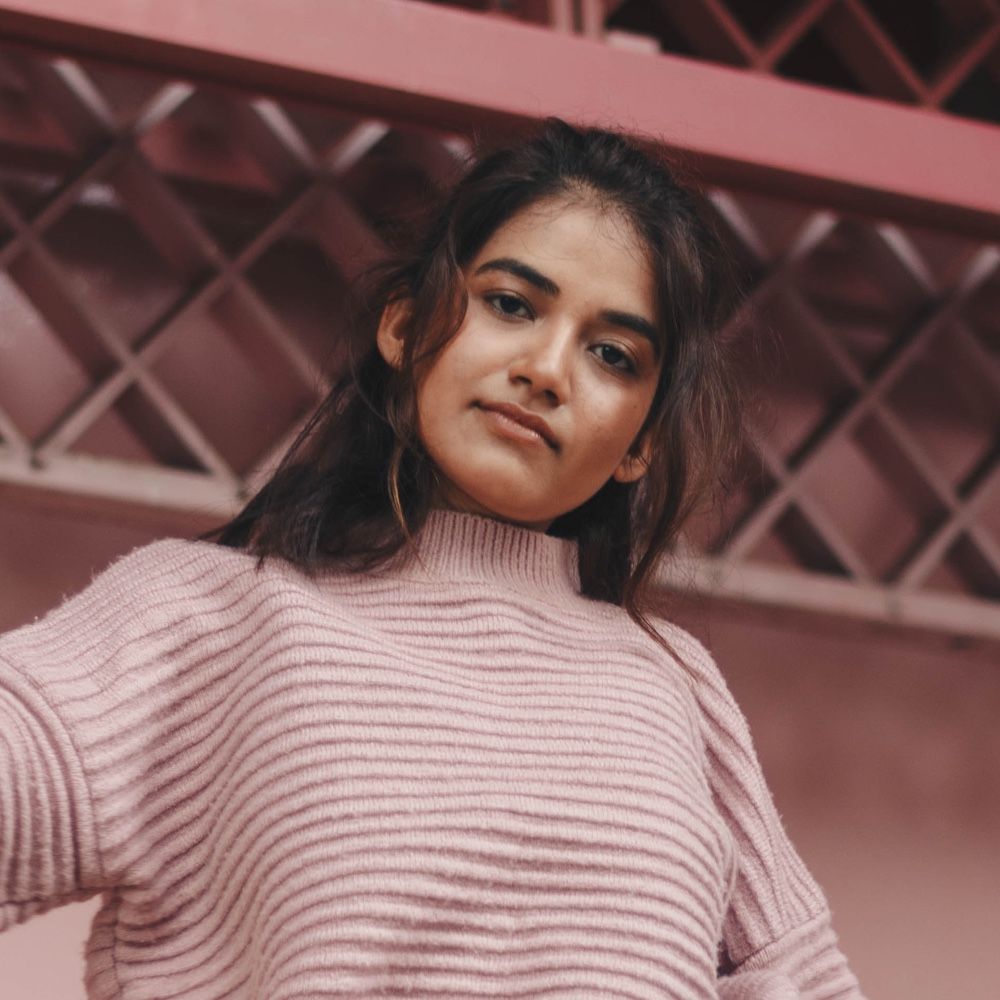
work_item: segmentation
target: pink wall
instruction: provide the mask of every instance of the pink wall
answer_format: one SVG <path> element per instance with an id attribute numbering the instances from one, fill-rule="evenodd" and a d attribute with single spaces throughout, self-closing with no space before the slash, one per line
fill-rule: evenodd
<path id="1" fill-rule="evenodd" d="M 867 994 L 874 1000 L 993 1000 L 998 987 L 984 969 L 1000 938 L 1000 793 L 1000 674 L 997 651 L 950 649 L 944 641 L 841 622 L 788 625 L 716 615 L 705 630 L 751 723 L 768 779 L 792 837 L 832 902 L 837 931 Z"/>
<path id="2" fill-rule="evenodd" d="M 753 726 L 761 759 L 790 833 L 832 902 L 837 930 L 868 995 L 875 1000 L 993 1000 L 997 990 L 985 971 L 1000 935 L 1000 726 L 1000 675 L 995 648 L 962 648 L 945 640 L 852 623 L 687 602 L 675 614 L 712 646 Z M 154 535 L 153 528 L 3 506 L 0 496 L 0 630 L 14 626 L 85 583 L 93 568 Z M 87 902 L 47 915 L 0 937 L 3 1000 L 81 1000 L 82 943 L 95 904 Z"/>

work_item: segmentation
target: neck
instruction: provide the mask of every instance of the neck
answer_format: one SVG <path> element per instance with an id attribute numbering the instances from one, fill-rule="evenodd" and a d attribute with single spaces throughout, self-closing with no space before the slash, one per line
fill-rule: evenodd
<path id="1" fill-rule="evenodd" d="M 493 582 L 551 594 L 579 594 L 579 582 L 576 543 L 546 535 L 542 531 L 470 512 L 448 509 L 433 509 L 411 547 L 404 547 L 392 564 L 393 569 L 416 574 L 430 580 Z"/>
<path id="2" fill-rule="evenodd" d="M 450 483 L 446 482 L 441 485 L 433 505 L 434 509 L 446 510 L 461 513 L 472 514 L 481 517 L 544 533 L 552 523 L 552 519 L 538 522 L 525 522 L 499 516 L 482 505 Z"/>

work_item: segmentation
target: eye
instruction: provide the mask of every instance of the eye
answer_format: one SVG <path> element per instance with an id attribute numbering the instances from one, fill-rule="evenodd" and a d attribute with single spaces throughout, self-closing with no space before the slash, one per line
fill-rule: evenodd
<path id="1" fill-rule="evenodd" d="M 614 345 L 606 343 L 594 345 L 593 351 L 606 365 L 626 373 L 634 373 L 636 369 L 635 363 L 627 353 Z"/>
<path id="2" fill-rule="evenodd" d="M 490 293 L 483 297 L 492 310 L 503 319 L 508 320 L 529 319 L 533 317 L 532 309 L 527 302 L 519 296 L 509 293 Z"/>

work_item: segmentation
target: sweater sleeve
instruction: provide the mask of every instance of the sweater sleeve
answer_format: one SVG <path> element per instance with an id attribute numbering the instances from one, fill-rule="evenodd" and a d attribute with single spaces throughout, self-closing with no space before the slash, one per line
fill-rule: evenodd
<path id="1" fill-rule="evenodd" d="M 111 693 L 118 677 L 128 683 L 147 629 L 148 597 L 144 585 L 170 543 L 157 543 L 128 554 L 99 575 L 90 585 L 33 623 L 0 636 L 0 931 L 67 902 L 81 900 L 117 885 L 121 874 L 102 852 L 100 794 L 96 776 L 102 772 L 95 757 L 98 738 L 120 723 L 121 714 Z"/>
<path id="2" fill-rule="evenodd" d="M 104 880 L 89 789 L 78 751 L 68 727 L 24 668 L 4 658 L 0 638 L 0 931 L 63 903 L 84 899 L 103 888 Z"/>
<path id="3" fill-rule="evenodd" d="M 693 687 L 700 711 L 709 781 L 713 797 L 733 836 L 737 848 L 738 871 L 723 930 L 725 955 L 732 974 L 720 983 L 720 997 L 796 997 L 805 1000 L 864 1000 L 860 988 L 837 944 L 826 899 L 789 841 L 761 771 L 747 724 L 711 655 L 700 642 L 682 630 L 672 626 L 667 637 L 693 679 Z"/>

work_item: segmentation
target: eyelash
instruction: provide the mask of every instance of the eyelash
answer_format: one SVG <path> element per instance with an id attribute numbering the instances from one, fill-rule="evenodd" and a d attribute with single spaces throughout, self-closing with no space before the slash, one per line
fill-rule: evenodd
<path id="1" fill-rule="evenodd" d="M 519 296 L 509 293 L 489 293 L 483 298 L 500 318 L 510 321 L 521 319 L 534 318 L 534 313 L 529 304 Z M 503 310 L 499 304 L 504 301 L 516 304 L 526 310 L 527 315 L 519 315 Z"/>
<path id="2" fill-rule="evenodd" d="M 515 322 L 522 319 L 529 319 L 534 318 L 534 312 L 531 308 L 530 304 L 519 296 L 511 293 L 504 292 L 487 294 L 483 298 L 498 317 L 507 322 Z M 611 362 L 598 355 L 603 364 L 617 372 L 631 375 L 636 373 L 636 364 L 625 351 L 613 344 L 600 343 L 593 346 L 596 352 L 610 350 L 616 352 L 619 356 L 619 361 L 625 361 L 624 365 Z M 527 315 L 507 311 L 501 308 L 500 302 L 513 303 L 525 310 Z"/>
<path id="3" fill-rule="evenodd" d="M 636 374 L 636 365 L 630 356 L 620 348 L 612 344 L 601 343 L 594 346 L 598 350 L 609 349 L 615 352 L 619 355 L 620 360 L 625 362 L 624 365 L 612 363 L 603 358 L 601 360 L 610 367 L 618 371 L 631 375 Z"/>

